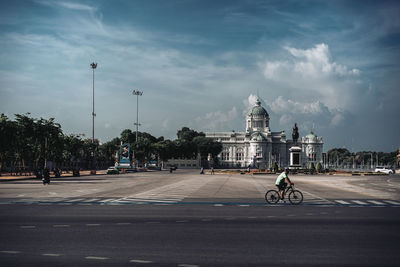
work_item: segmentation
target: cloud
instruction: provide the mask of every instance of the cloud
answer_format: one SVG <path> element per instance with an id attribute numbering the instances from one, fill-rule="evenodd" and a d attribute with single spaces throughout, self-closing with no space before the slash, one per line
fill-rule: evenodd
<path id="1" fill-rule="evenodd" d="M 309 102 L 301 102 L 288 99 L 282 96 L 280 96 L 274 100 L 268 105 L 270 110 L 275 113 L 296 114 L 305 114 L 316 115 L 330 112 L 328 107 L 319 101 Z"/>
<path id="2" fill-rule="evenodd" d="M 291 47 L 283 47 L 294 57 L 292 62 L 286 61 L 280 61 L 266 62 L 264 74 L 268 79 L 277 80 L 281 79 L 287 72 L 300 75 L 298 77 L 321 79 L 321 77 L 334 76 L 356 76 L 360 74 L 360 70 L 354 69 L 349 70 L 347 66 L 336 63 L 332 61 L 328 45 L 323 43 L 321 43 L 312 48 L 303 50 L 304 49 L 298 49 Z"/>
<path id="3" fill-rule="evenodd" d="M 350 109 L 352 104 L 366 87 L 360 78 L 361 71 L 333 61 L 328 45 L 324 43 L 320 43 L 309 49 L 302 49 L 286 46 L 283 49 L 288 52 L 285 59 L 274 61 L 266 61 L 263 65 L 263 72 L 266 79 L 274 82 L 281 87 L 290 89 L 291 94 L 290 97 L 295 98 L 294 94 L 301 99 L 319 99 L 330 108 Z M 309 108 L 313 109 L 318 108 L 318 104 Z"/>
<path id="4" fill-rule="evenodd" d="M 59 7 L 68 9 L 72 10 L 85 11 L 94 12 L 98 9 L 95 7 L 83 4 L 71 2 L 59 1 L 47 1 L 41 0 L 43 1 L 34 1 L 36 2 L 43 5 L 54 7 Z"/>
<path id="5" fill-rule="evenodd" d="M 211 131 L 221 130 L 226 131 L 230 130 L 233 128 L 232 126 L 238 118 L 238 113 L 236 108 L 235 105 L 232 109 L 226 112 L 218 111 L 207 113 L 206 115 L 198 117 L 195 119 L 195 123 L 199 126 L 199 128 L 205 129 Z"/>

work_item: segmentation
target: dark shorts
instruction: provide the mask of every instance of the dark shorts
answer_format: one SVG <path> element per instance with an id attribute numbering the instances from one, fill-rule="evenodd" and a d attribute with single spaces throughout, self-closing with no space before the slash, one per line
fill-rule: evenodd
<path id="1" fill-rule="evenodd" d="M 287 188 L 287 184 L 286 181 L 285 183 L 283 179 L 282 182 L 278 183 L 280 184 L 276 186 L 280 189 L 278 190 L 285 190 L 286 186 Z"/>

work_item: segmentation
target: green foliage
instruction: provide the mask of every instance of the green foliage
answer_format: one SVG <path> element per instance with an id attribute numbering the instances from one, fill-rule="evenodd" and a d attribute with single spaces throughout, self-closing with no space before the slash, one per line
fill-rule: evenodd
<path id="1" fill-rule="evenodd" d="M 322 166 L 321 162 L 318 162 L 316 166 L 316 168 L 317 172 L 321 172 L 322 168 Z"/>
<path id="2" fill-rule="evenodd" d="M 312 161 L 309 165 L 309 170 L 314 171 L 315 171 L 315 166 L 313 162 Z"/>

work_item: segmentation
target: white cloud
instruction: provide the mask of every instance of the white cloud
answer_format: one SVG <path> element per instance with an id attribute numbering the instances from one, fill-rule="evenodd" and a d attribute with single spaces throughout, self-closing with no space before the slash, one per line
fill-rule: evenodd
<path id="1" fill-rule="evenodd" d="M 68 9 L 82 11 L 86 11 L 93 12 L 97 10 L 95 7 L 83 4 L 71 2 L 59 1 L 47 1 L 41 0 L 43 1 L 36 1 L 37 3 L 49 6 L 56 7 L 60 7 Z"/>
<path id="2" fill-rule="evenodd" d="M 328 45 L 321 43 L 310 49 L 303 50 L 290 47 L 283 47 L 293 56 L 298 59 L 303 61 L 295 61 L 293 65 L 294 71 L 300 74 L 305 77 L 317 77 L 320 75 L 338 75 L 342 76 L 351 75 L 357 75 L 361 72 L 357 69 L 350 70 L 345 66 L 332 61 Z"/>
<path id="3" fill-rule="evenodd" d="M 243 100 L 244 108 L 243 113 L 242 111 L 243 115 L 246 115 L 251 108 L 254 107 L 256 102 L 258 98 L 256 95 L 252 94 L 250 94 L 247 99 Z"/>
<path id="4" fill-rule="evenodd" d="M 361 71 L 355 68 L 350 68 L 333 60 L 327 44 L 322 43 L 308 49 L 299 49 L 292 47 L 283 47 L 287 51 L 289 57 L 278 61 L 267 61 L 262 65 L 264 76 L 268 81 L 272 81 L 281 88 L 285 88 L 289 97 L 294 99 L 296 98 L 304 101 L 308 99 L 318 99 L 330 108 L 351 109 L 353 105 L 360 93 L 362 87 L 364 86 L 360 79 Z M 319 105 L 315 105 L 311 110 L 315 109 Z"/>
<path id="5" fill-rule="evenodd" d="M 218 130 L 223 130 L 225 131 L 231 128 L 232 128 L 233 123 L 238 119 L 238 113 L 236 107 L 234 106 L 231 110 L 227 112 L 217 111 L 208 113 L 204 116 L 197 117 L 195 120 L 196 123 L 199 127 L 200 128 L 213 131 Z"/>
<path id="6" fill-rule="evenodd" d="M 328 108 L 323 104 L 319 101 L 311 102 L 300 102 L 289 99 L 286 100 L 283 96 L 280 96 L 274 100 L 270 105 L 271 110 L 276 113 L 288 113 L 299 114 L 297 113 L 304 114 L 320 114 L 326 111 Z"/>

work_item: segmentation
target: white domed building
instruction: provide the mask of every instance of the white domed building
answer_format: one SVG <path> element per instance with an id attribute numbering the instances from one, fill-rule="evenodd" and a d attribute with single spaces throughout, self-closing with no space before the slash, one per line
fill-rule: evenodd
<path id="1" fill-rule="evenodd" d="M 256 104 L 248 113 L 246 117 L 246 132 L 207 132 L 206 137 L 211 138 L 215 141 L 222 143 L 223 147 L 222 152 L 218 155 L 219 165 L 222 167 L 245 167 L 270 168 L 275 161 L 279 167 L 290 167 L 290 149 L 295 145 L 292 139 L 287 141 L 285 131 L 276 132 L 272 132 L 269 127 L 269 122 L 270 118 L 268 112 L 261 106 L 261 102 L 257 99 Z M 307 167 L 311 161 L 315 163 L 322 162 L 323 141 L 321 137 L 317 137 L 313 132 L 297 141 L 296 147 L 301 147 L 301 166 Z"/>

